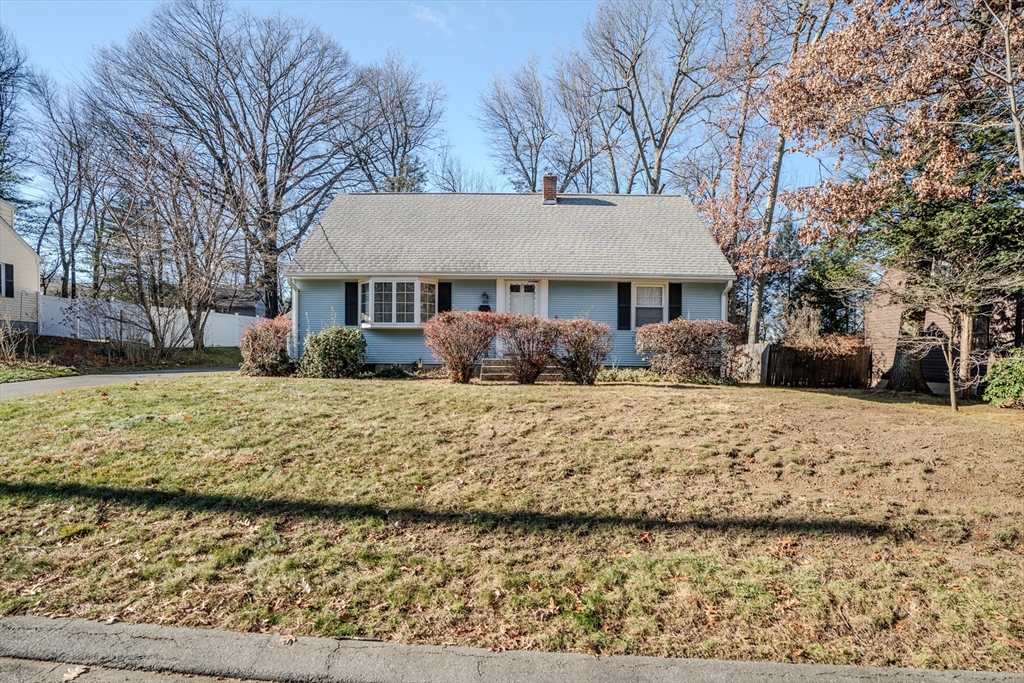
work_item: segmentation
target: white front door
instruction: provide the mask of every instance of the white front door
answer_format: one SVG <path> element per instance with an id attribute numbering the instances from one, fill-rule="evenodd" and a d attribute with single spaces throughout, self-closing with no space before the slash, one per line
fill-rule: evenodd
<path id="1" fill-rule="evenodd" d="M 508 284 L 508 306 L 509 312 L 515 315 L 533 315 L 537 313 L 537 284 L 529 282 L 512 282 Z"/>

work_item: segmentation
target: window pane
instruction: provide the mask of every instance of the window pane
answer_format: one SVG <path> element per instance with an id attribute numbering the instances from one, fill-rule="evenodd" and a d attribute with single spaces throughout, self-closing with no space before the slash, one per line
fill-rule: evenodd
<path id="1" fill-rule="evenodd" d="M 420 322 L 424 323 L 436 314 L 436 285 L 431 283 L 421 283 L 420 288 Z"/>
<path id="2" fill-rule="evenodd" d="M 361 322 L 370 322 L 369 309 L 369 290 L 370 288 L 369 283 L 362 283 L 361 288 L 360 302 L 361 310 Z"/>
<path id="3" fill-rule="evenodd" d="M 393 283 L 389 282 L 374 282 L 374 315 L 373 322 L 378 323 L 391 323 L 393 320 L 392 312 L 393 304 Z"/>
<path id="4" fill-rule="evenodd" d="M 638 286 L 636 289 L 636 303 L 637 307 L 663 307 L 663 288 L 659 286 Z"/>
<path id="5" fill-rule="evenodd" d="M 415 282 L 398 282 L 394 284 L 396 288 L 395 319 L 396 323 L 415 323 Z"/>
<path id="6" fill-rule="evenodd" d="M 659 307 L 655 308 L 638 307 L 636 309 L 636 326 L 639 327 L 648 324 L 663 322 L 663 308 Z"/>
<path id="7" fill-rule="evenodd" d="M 535 291 L 535 285 L 531 284 L 527 284 L 523 286 L 523 291 L 526 293 L 534 293 Z"/>
<path id="8" fill-rule="evenodd" d="M 520 292 L 520 285 L 516 284 L 511 284 L 510 287 L 510 292 L 512 293 L 516 293 Z"/>

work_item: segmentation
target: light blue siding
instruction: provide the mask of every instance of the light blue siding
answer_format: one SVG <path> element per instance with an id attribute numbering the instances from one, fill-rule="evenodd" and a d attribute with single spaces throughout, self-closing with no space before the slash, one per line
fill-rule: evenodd
<path id="1" fill-rule="evenodd" d="M 298 303 L 293 312 L 298 324 L 298 355 L 301 355 L 302 345 L 307 334 L 317 332 L 330 325 L 333 318 L 339 326 L 344 324 L 344 280 L 331 280 L 311 279 L 309 280 L 296 280 L 295 284 L 298 291 Z"/>
<path id="2" fill-rule="evenodd" d="M 452 280 L 452 310 L 477 311 L 482 302 L 482 293 L 487 292 L 492 310 L 496 304 L 496 280 Z"/>
<path id="3" fill-rule="evenodd" d="M 605 281 L 561 281 L 551 280 L 548 284 L 548 317 L 568 319 L 582 317 L 607 324 L 613 329 L 612 351 L 607 361 L 607 365 L 624 366 L 644 365 L 644 361 L 635 352 L 634 331 L 617 330 L 617 283 Z"/>
<path id="4" fill-rule="evenodd" d="M 434 362 L 430 350 L 426 347 L 422 329 L 381 329 L 364 329 L 363 332 L 367 342 L 367 363 L 389 363 L 412 364 L 421 359 L 426 363 Z"/>
<path id="5" fill-rule="evenodd" d="M 684 283 L 682 285 L 682 308 L 681 317 L 690 320 L 707 319 L 722 320 L 722 295 L 725 285 L 724 283 Z"/>
<path id="6" fill-rule="evenodd" d="M 297 308 L 300 355 L 303 341 L 308 333 L 315 333 L 330 325 L 333 318 L 339 326 L 344 324 L 345 296 L 345 280 L 308 279 L 294 281 L 299 291 Z M 426 363 L 435 362 L 430 351 L 426 346 L 421 329 L 387 329 L 363 329 L 367 342 L 367 363 L 395 363 L 410 364 L 422 359 Z M 452 280 L 452 307 L 461 310 L 477 310 L 481 303 L 481 294 L 486 291 L 493 307 L 495 301 L 496 280 Z"/>
<path id="7" fill-rule="evenodd" d="M 646 365 L 645 361 L 635 353 L 635 332 L 617 329 L 617 283 L 604 281 L 566 281 L 550 280 L 548 290 L 548 313 L 551 318 L 569 318 L 584 317 L 607 324 L 612 327 L 614 334 L 611 353 L 607 361 L 609 365 L 626 366 Z M 682 317 L 689 319 L 721 319 L 721 296 L 726 283 L 682 283 Z"/>

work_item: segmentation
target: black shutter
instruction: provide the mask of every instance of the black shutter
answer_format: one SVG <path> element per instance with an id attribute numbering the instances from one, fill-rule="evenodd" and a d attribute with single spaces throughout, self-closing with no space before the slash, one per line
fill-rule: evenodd
<path id="1" fill-rule="evenodd" d="M 3 283 L 3 295 L 8 298 L 14 298 L 15 294 L 14 279 L 14 264 L 4 264 Z"/>
<path id="2" fill-rule="evenodd" d="M 682 316 L 682 283 L 669 283 L 668 288 L 668 295 L 669 299 L 668 314 L 669 320 L 673 320 Z"/>
<path id="3" fill-rule="evenodd" d="M 622 282 L 617 283 L 618 293 L 618 321 L 617 330 L 631 330 L 631 282 Z"/>
<path id="4" fill-rule="evenodd" d="M 345 326 L 357 326 L 359 319 L 358 315 L 359 309 L 359 295 L 357 282 L 345 282 L 344 305 L 344 322 Z"/>
<path id="5" fill-rule="evenodd" d="M 437 292 L 437 309 L 438 313 L 452 310 L 452 282 L 439 282 Z"/>

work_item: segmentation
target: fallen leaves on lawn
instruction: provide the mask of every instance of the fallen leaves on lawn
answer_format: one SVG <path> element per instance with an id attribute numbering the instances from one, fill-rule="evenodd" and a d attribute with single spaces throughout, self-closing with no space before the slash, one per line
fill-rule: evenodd
<path id="1" fill-rule="evenodd" d="M 89 671 L 89 668 L 84 666 L 76 666 L 74 667 L 69 667 L 67 671 L 61 679 L 63 682 L 72 681 L 76 679 L 83 674 Z"/>

